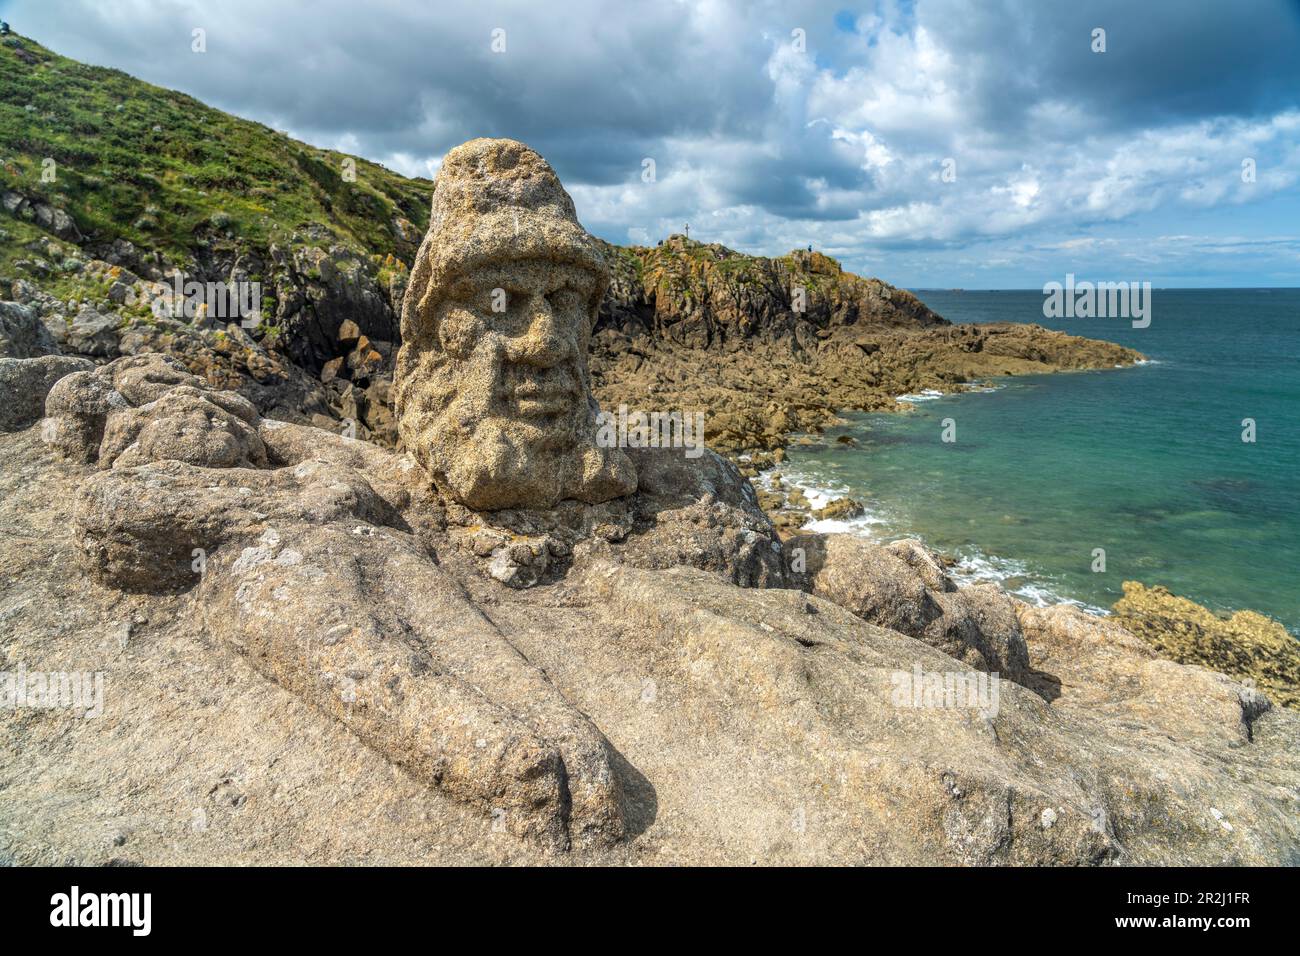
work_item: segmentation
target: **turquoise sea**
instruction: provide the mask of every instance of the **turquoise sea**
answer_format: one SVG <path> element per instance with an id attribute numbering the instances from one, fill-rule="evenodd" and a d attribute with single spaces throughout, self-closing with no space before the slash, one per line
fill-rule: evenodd
<path id="1" fill-rule="evenodd" d="M 829 496 L 848 493 L 869 505 L 867 518 L 817 527 L 860 532 L 881 540 L 913 535 L 960 559 L 963 578 L 1000 580 L 1008 589 L 1032 601 L 1069 600 L 1105 609 L 1121 596 L 1124 579 L 1161 585 L 1216 610 L 1253 609 L 1273 616 L 1300 635 L 1300 289 L 1155 290 L 1149 328 L 1133 329 L 1127 319 L 1044 319 L 1042 291 L 918 291 L 921 300 L 954 323 L 1031 322 L 1136 348 L 1153 361 L 1133 368 L 997 379 L 979 390 L 945 397 L 916 396 L 906 414 L 846 414 L 847 424 L 830 430 L 817 446 L 791 449 L 784 474 L 806 489 Z M 1244 442 L 1243 419 L 1255 420 L 1255 442 Z M 943 442 L 944 422 L 955 425 L 955 442 Z M 1094 571 L 1096 549 L 1104 549 L 1105 571 Z M 835 442 L 847 433 L 857 445 Z"/>

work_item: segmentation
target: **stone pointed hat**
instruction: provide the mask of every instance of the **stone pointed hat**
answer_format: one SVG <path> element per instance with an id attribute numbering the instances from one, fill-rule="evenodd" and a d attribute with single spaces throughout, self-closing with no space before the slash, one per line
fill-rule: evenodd
<path id="1" fill-rule="evenodd" d="M 604 281 L 609 270 L 598 242 L 579 224 L 573 202 L 549 164 L 535 151 L 515 140 L 478 138 L 449 150 L 435 179 L 429 228 L 415 261 L 407 303 L 416 305 L 415 315 L 423 315 L 452 279 L 477 267 L 499 261 L 535 257 L 587 267 Z M 403 326 L 416 316 L 403 314 Z"/>

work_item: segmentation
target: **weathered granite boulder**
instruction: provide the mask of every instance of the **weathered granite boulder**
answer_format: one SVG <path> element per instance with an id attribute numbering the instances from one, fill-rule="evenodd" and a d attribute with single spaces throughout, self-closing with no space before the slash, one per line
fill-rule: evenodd
<path id="1" fill-rule="evenodd" d="M 0 358 L 0 431 L 12 431 L 28 427 L 42 417 L 48 392 L 62 378 L 72 373 L 92 369 L 94 365 L 88 360 L 69 356 L 45 355 L 33 358 Z"/>
<path id="2" fill-rule="evenodd" d="M 329 433 L 262 418 L 246 398 L 210 387 L 169 356 L 143 354 L 66 376 L 50 392 L 43 438 L 63 459 L 98 468 L 80 487 L 73 522 L 84 567 L 104 585 L 131 593 L 162 595 L 194 591 L 194 624 L 250 659 L 261 672 L 349 726 L 391 760 L 445 790 L 500 816 L 504 826 L 554 846 L 615 841 L 623 833 L 622 804 L 602 738 L 464 597 L 440 567 L 440 555 L 462 550 L 483 577 L 517 588 L 561 576 L 577 551 L 587 561 L 619 554 L 648 565 L 694 564 L 741 583 L 765 583 L 781 573 L 775 535 L 733 466 L 714 455 L 697 464 L 668 448 L 646 453 L 646 495 L 595 506 L 572 500 L 556 512 L 476 512 L 430 497 L 427 476 L 409 457 Z"/>
<path id="3" fill-rule="evenodd" d="M 975 585 L 959 589 L 943 570 L 939 560 L 919 542 L 905 539 L 882 546 L 848 534 L 824 535 L 803 533 L 784 542 L 801 586 L 846 608 L 871 623 L 918 638 L 978 670 L 996 673 L 1008 680 L 1023 682 L 1030 677 L 1028 654 L 1013 602 L 993 585 Z"/>
<path id="4" fill-rule="evenodd" d="M 510 140 L 476 139 L 448 152 L 435 181 L 429 230 L 420 247 L 405 295 L 402 313 L 402 346 L 396 366 L 396 409 L 401 443 L 430 473 L 435 483 L 462 504 L 481 512 L 516 507 L 547 508 L 568 497 L 594 504 L 632 492 L 636 486 L 635 472 L 623 452 L 596 444 L 596 413 L 587 366 L 588 341 L 608 279 L 608 268 L 597 242 L 578 224 L 572 201 L 545 160 L 524 145 Z"/>
<path id="5" fill-rule="evenodd" d="M 0 357 L 27 358 L 60 353 L 57 344 L 32 307 L 15 302 L 0 302 Z"/>
<path id="6" fill-rule="evenodd" d="M 105 315 L 88 306 L 81 309 L 68 327 L 63 348 L 68 352 L 100 358 L 111 358 L 119 355 L 119 341 L 118 330 L 123 321 L 117 315 Z"/>
<path id="7" fill-rule="evenodd" d="M 260 418 L 247 399 L 208 388 L 170 359 L 153 356 L 128 358 L 63 380 L 49 399 L 48 413 L 55 426 L 51 442 L 72 461 L 93 462 L 103 469 L 83 483 L 74 516 L 85 567 L 106 584 L 129 592 L 166 593 L 197 587 L 194 624 L 246 657 L 268 677 L 343 721 L 396 764 L 499 817 L 513 831 L 556 846 L 617 839 L 622 833 L 621 807 L 604 740 L 463 598 L 437 566 L 434 553 L 398 515 L 420 483 L 414 462 L 349 439 Z"/>

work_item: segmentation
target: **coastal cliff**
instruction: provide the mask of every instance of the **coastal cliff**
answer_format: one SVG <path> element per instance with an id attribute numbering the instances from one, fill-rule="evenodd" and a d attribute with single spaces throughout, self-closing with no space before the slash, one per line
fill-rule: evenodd
<path id="1" fill-rule="evenodd" d="M 771 452 L 788 444 L 794 433 L 820 431 L 845 410 L 894 410 L 897 396 L 924 390 L 957 391 L 977 381 L 1007 375 L 1115 367 L 1142 360 L 1139 352 L 1113 344 L 1017 323 L 954 326 L 905 290 L 843 271 L 835 260 L 821 253 L 798 251 L 776 259 L 744 255 L 674 235 L 653 249 L 609 247 L 615 278 L 601 310 L 592 344 L 593 389 L 604 406 L 703 410 L 709 446 L 729 454 Z"/>

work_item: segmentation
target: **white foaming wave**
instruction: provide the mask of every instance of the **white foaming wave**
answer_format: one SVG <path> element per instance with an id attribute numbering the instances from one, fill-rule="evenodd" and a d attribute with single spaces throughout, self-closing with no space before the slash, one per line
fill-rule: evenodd
<path id="1" fill-rule="evenodd" d="M 756 480 L 765 490 L 772 490 L 771 474 L 780 471 L 783 486 L 796 488 L 808 502 L 810 511 L 820 510 L 836 499 L 851 495 L 851 490 L 847 484 L 819 480 L 802 472 L 783 470 L 778 466 L 757 476 Z M 823 533 L 850 533 L 876 540 L 873 534 L 867 532 L 870 527 L 886 523 L 884 518 L 864 506 L 864 514 L 850 518 L 809 519 L 800 529 Z"/>
<path id="2" fill-rule="evenodd" d="M 955 565 L 946 570 L 959 587 L 991 582 L 1007 593 L 1037 607 L 1046 607 L 1061 604 L 1072 605 L 1090 613 L 1107 617 L 1109 609 L 1064 596 L 1036 580 L 1027 565 L 1013 559 L 987 555 L 976 548 L 971 554 L 959 556 Z M 904 537 L 922 540 L 919 535 L 890 533 L 886 529 L 891 523 L 883 513 L 867 508 L 862 515 L 852 518 L 809 519 L 800 529 L 820 533 L 850 533 L 881 545 Z M 777 466 L 756 476 L 755 482 L 770 491 L 772 473 L 781 472 L 783 485 L 799 489 L 813 510 L 821 509 L 837 498 L 850 496 L 852 489 L 847 485 Z M 1012 586 L 1013 579 L 1022 579 Z"/>
<path id="3" fill-rule="evenodd" d="M 799 490 L 808 501 L 810 510 L 817 510 L 824 507 L 832 501 L 849 494 L 849 487 L 842 483 L 820 482 L 802 472 L 774 468 L 773 471 L 780 471 L 783 485 Z M 771 488 L 769 476 L 770 472 L 766 472 L 758 477 L 765 480 L 764 488 Z"/>
<path id="4" fill-rule="evenodd" d="M 1059 594 L 1046 585 L 1031 579 L 1013 586 L 1009 584 L 1015 578 L 1028 579 L 1032 576 L 1027 566 L 1016 560 L 987 555 L 977 550 L 972 554 L 959 557 L 958 563 L 948 571 L 959 586 L 983 583 L 993 583 L 1008 593 L 1038 607 L 1044 607 L 1062 604 L 1072 605 L 1090 613 L 1104 615 L 1109 614 L 1108 610 Z"/>
<path id="5" fill-rule="evenodd" d="M 813 520 L 803 525 L 801 529 L 825 534 L 838 533 L 848 533 L 875 540 L 876 536 L 868 532 L 869 528 L 887 523 L 883 517 L 867 511 L 861 515 L 851 518 L 844 519 L 830 518 Z"/>
<path id="6" fill-rule="evenodd" d="M 895 397 L 895 402 L 912 403 L 935 400 L 944 397 L 944 392 L 932 389 L 924 389 L 918 393 L 908 393 Z"/>
<path id="7" fill-rule="evenodd" d="M 795 482 L 794 486 L 802 492 L 811 510 L 815 511 L 825 507 L 837 498 L 844 497 L 848 491 L 847 487 L 842 486 L 820 487 L 804 482 Z"/>

